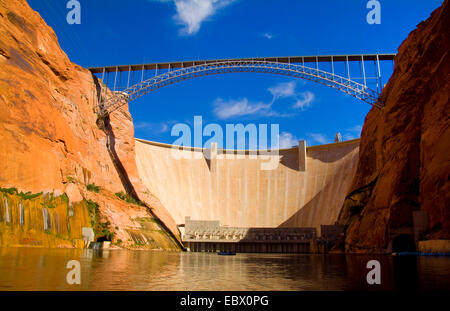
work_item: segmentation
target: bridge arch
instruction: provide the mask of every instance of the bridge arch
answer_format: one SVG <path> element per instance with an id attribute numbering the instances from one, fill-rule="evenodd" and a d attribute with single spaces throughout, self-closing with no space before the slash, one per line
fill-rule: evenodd
<path id="1" fill-rule="evenodd" d="M 130 73 L 140 70 L 138 65 L 91 68 L 92 73 L 102 73 L 102 81 L 106 68 L 108 73 L 115 71 L 114 87 L 111 88 L 113 92 L 108 92 L 105 87 L 103 99 L 100 103 L 99 111 L 101 115 L 107 114 L 117 109 L 122 105 L 145 95 L 157 89 L 186 80 L 210 75 L 241 72 L 265 73 L 282 75 L 312 81 L 338 90 L 378 108 L 383 106 L 378 100 L 381 89 L 381 76 L 379 60 L 393 60 L 394 54 L 386 54 L 384 55 L 373 55 L 341 56 L 327 56 L 280 58 L 232 59 L 153 64 L 142 65 L 142 77 L 141 81 L 130 86 Z M 366 80 L 370 78 L 366 75 L 364 64 L 368 60 L 374 60 L 377 90 L 367 87 Z M 128 80 L 127 87 L 121 91 L 116 91 L 117 72 L 128 71 Z M 363 78 L 352 78 L 350 77 L 349 61 L 359 61 Z M 335 61 L 346 61 L 347 77 L 342 74 L 336 74 L 334 65 Z M 331 72 L 319 69 L 319 62 L 329 61 L 331 65 Z M 144 71 L 148 68 L 155 70 L 154 76 L 144 80 Z M 316 67 L 305 66 L 305 60 L 315 63 Z M 165 68 L 169 70 L 158 75 L 158 68 Z M 361 79 L 363 82 L 356 82 L 355 79 Z"/>

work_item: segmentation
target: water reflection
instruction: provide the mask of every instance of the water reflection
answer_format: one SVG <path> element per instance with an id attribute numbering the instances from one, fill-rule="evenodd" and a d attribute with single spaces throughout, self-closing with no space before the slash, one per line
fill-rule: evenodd
<path id="1" fill-rule="evenodd" d="M 418 269 L 417 262 L 418 258 L 414 256 L 402 256 L 393 258 L 394 268 L 394 273 L 395 287 L 400 290 L 405 291 L 416 291 L 420 289 L 420 286 L 418 276 Z"/>
<path id="2" fill-rule="evenodd" d="M 309 255 L 269 254 L 237 254 L 237 256 L 219 256 L 213 253 L 189 253 L 113 250 L 93 250 L 13 248 L 0 248 L 0 290 L 387 290 L 446 289 L 450 288 L 450 259 L 441 257 L 404 257 L 352 255 Z M 366 281 L 367 270 L 366 263 L 373 258 L 381 262 L 381 285 L 368 285 Z M 81 285 L 66 284 L 67 262 L 74 259 L 81 262 Z"/>

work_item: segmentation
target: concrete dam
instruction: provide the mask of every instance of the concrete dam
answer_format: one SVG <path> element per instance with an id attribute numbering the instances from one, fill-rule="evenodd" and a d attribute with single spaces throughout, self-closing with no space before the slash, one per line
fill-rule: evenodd
<path id="1" fill-rule="evenodd" d="M 136 160 L 140 177 L 149 190 L 158 197 L 179 225 L 186 225 L 183 241 L 224 242 L 241 241 L 246 239 L 255 240 L 288 240 L 294 236 L 291 231 L 295 228 L 300 228 L 313 230 L 298 237 L 303 240 L 305 237 L 310 240 L 325 233 L 320 231 L 325 227 L 334 225 L 357 168 L 359 148 L 359 139 L 324 145 L 305 147 L 305 141 L 300 141 L 298 146 L 287 149 L 280 149 L 278 153 L 271 155 L 273 161 L 278 161 L 278 166 L 272 170 L 261 170 L 262 161 L 267 162 L 267 157 L 263 159 L 259 155 L 252 158 L 246 151 L 241 158 L 228 159 L 224 150 L 217 150 L 217 156 L 208 161 L 205 157 L 201 148 L 183 147 L 175 151 L 171 145 L 136 139 Z M 172 152 L 191 153 L 189 157 L 174 156 Z"/>

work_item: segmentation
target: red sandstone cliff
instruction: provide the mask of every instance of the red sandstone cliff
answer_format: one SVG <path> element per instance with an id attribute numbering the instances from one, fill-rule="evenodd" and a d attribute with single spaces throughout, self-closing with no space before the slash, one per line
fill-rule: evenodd
<path id="1" fill-rule="evenodd" d="M 345 251 L 381 251 L 388 248 L 391 240 L 397 235 L 403 233 L 413 235 L 413 212 L 421 210 L 427 212 L 428 226 L 421 239 L 450 239 L 450 159 L 449 155 L 450 147 L 450 107 L 449 103 L 450 87 L 450 57 L 449 53 L 450 5 L 448 0 L 441 7 L 433 12 L 429 19 L 419 24 L 400 47 L 395 62 L 394 73 L 381 95 L 385 106 L 381 111 L 374 107 L 367 115 L 362 132 L 359 163 L 356 175 L 340 215 L 339 223 L 349 225 L 346 232 Z"/>
<path id="2" fill-rule="evenodd" d="M 35 192 L 52 192 L 56 194 L 66 193 L 71 201 L 76 201 L 93 196 L 86 191 L 86 184 L 91 183 L 101 187 L 108 194 L 125 190 L 116 168 L 106 147 L 106 135 L 97 125 L 94 110 L 98 105 L 96 84 L 90 72 L 72 63 L 61 49 L 55 33 L 24 0 L 0 0 L 0 188 L 16 187 L 20 190 Z M 179 238 L 176 225 L 159 200 L 149 193 L 138 177 L 134 152 L 134 137 L 132 121 L 126 105 L 111 115 L 111 126 L 114 132 L 117 153 L 140 200 L 145 202 L 151 208 L 147 211 L 159 218 L 178 240 Z M 106 214 L 114 214 L 114 204 L 123 209 L 122 205 L 113 196 L 105 194 L 103 199 L 98 198 Z M 139 211 L 138 216 L 142 218 L 143 212 Z M 123 214 L 127 221 L 130 215 Z"/>

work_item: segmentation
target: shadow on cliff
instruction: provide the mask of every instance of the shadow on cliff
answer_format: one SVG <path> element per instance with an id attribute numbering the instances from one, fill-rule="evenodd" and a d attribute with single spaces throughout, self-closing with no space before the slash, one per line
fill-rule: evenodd
<path id="1" fill-rule="evenodd" d="M 110 116 L 111 115 L 107 114 L 101 117 L 98 117 L 97 121 L 97 125 L 106 135 L 107 140 L 106 145 L 108 152 L 118 174 L 122 184 L 127 194 L 133 197 L 134 199 L 139 200 L 136 190 L 132 184 L 124 166 L 123 165 L 115 149 L 115 145 L 116 141 L 113 129 L 112 128 L 110 120 Z M 93 76 L 94 81 L 96 88 L 97 94 L 97 98 L 99 103 L 101 102 L 102 90 L 99 81 L 97 77 Z M 100 111 L 103 107 L 99 107 Z"/>
<path id="2" fill-rule="evenodd" d="M 115 136 L 112 128 L 110 122 L 110 116 L 108 115 L 102 118 L 103 129 L 107 137 L 107 149 L 112 161 L 121 180 L 121 182 L 126 192 L 135 199 L 139 200 L 137 193 L 133 185 L 132 184 L 124 166 L 123 165 L 115 149 Z"/>
<path id="3" fill-rule="evenodd" d="M 111 115 L 107 114 L 97 119 L 97 125 L 106 135 L 107 140 L 106 142 L 106 146 L 112 162 L 118 174 L 122 184 L 127 194 L 129 195 L 137 201 L 141 201 L 135 189 L 121 160 L 117 153 L 115 148 L 116 140 L 114 132 L 111 125 L 110 116 Z M 171 235 L 177 245 L 182 249 L 185 248 L 172 231 L 168 228 L 166 224 L 158 218 L 147 203 L 143 202 L 147 207 L 150 213 L 161 227 L 170 235 Z M 97 78 L 93 75 L 94 82 L 96 86 L 97 95 L 97 99 L 99 99 L 101 95 L 101 87 Z"/>

